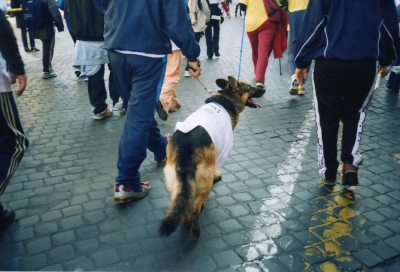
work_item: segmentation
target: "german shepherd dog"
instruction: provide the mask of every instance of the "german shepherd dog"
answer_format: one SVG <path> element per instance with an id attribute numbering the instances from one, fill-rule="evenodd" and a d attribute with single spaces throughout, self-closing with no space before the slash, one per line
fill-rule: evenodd
<path id="1" fill-rule="evenodd" d="M 163 236 L 168 236 L 177 229 L 180 224 L 191 228 L 192 239 L 197 240 L 200 235 L 200 211 L 211 190 L 213 183 L 218 181 L 222 178 L 220 173 L 215 173 L 218 155 L 214 144 L 209 134 L 205 128 L 201 126 L 197 126 L 187 133 L 176 130 L 169 141 L 167 148 L 167 159 L 164 171 L 166 182 L 166 187 L 170 194 L 170 205 L 166 213 L 159 226 L 159 233 Z M 256 97 L 260 97 L 265 93 L 264 89 L 253 87 L 244 82 L 238 82 L 232 77 L 228 77 L 228 80 L 222 79 L 217 79 L 216 83 L 221 89 L 205 100 L 206 105 L 216 103 L 227 111 L 227 118 L 228 128 L 233 130 L 238 123 L 239 114 L 248 106 L 254 108 L 261 106 L 250 98 Z"/>

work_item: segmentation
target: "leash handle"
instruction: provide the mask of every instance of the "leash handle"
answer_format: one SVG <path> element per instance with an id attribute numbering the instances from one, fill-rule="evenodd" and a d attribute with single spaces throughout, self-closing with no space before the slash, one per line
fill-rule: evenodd
<path id="1" fill-rule="evenodd" d="M 239 66 L 238 69 L 238 77 L 237 81 L 239 81 L 240 77 L 241 66 L 242 52 L 243 48 L 244 34 L 245 26 L 246 12 L 244 12 L 243 24 L 242 31 L 241 45 L 240 50 Z"/>

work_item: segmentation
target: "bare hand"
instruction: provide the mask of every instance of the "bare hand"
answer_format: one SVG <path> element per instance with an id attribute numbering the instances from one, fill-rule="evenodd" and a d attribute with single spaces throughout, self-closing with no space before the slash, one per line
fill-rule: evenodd
<path id="1" fill-rule="evenodd" d="M 380 66 L 379 64 L 378 71 L 378 76 L 379 74 L 381 78 L 387 77 L 386 76 L 391 70 L 391 66 Z"/>
<path id="2" fill-rule="evenodd" d="M 300 86 L 303 86 L 303 79 L 306 80 L 307 78 L 307 68 L 301 68 L 303 69 L 296 68 L 295 73 L 295 77 Z"/>
<path id="3" fill-rule="evenodd" d="M 196 79 L 200 76 L 201 72 L 200 62 L 199 61 L 191 62 L 190 61 L 188 62 L 189 66 L 189 70 L 192 77 L 192 78 Z"/>
<path id="4" fill-rule="evenodd" d="M 226 15 L 229 20 L 231 17 L 230 12 L 226 12 Z"/>
<path id="5" fill-rule="evenodd" d="M 26 87 L 27 83 L 27 77 L 24 73 L 24 75 L 16 75 L 10 72 L 9 75 L 10 75 L 11 83 L 14 84 L 18 81 L 19 86 L 17 90 L 15 92 L 16 95 L 18 96 L 22 95 Z"/>

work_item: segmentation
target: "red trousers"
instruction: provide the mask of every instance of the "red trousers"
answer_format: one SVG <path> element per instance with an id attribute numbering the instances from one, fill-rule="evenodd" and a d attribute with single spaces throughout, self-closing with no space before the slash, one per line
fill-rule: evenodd
<path id="1" fill-rule="evenodd" d="M 268 64 L 268 60 L 270 55 L 272 51 L 272 41 L 276 31 L 277 27 L 275 23 L 272 23 L 267 20 L 257 29 L 251 32 L 247 32 L 248 37 L 252 48 L 252 58 L 254 66 L 254 71 L 257 82 L 265 82 L 265 75 Z"/>

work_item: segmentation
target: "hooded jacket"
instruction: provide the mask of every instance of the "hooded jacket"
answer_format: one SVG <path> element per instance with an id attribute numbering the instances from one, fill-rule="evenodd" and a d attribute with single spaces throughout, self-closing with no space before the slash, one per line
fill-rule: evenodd
<path id="1" fill-rule="evenodd" d="M 170 39 L 180 48 L 183 54 L 191 61 L 196 60 L 200 53 L 200 49 L 199 45 L 195 40 L 193 31 L 187 17 L 187 10 L 182 1 L 172 0 L 138 0 L 134 1 L 120 0 L 93 0 L 96 5 L 103 12 L 105 12 L 104 19 L 105 24 L 104 29 L 104 48 L 111 50 L 124 50 L 149 54 L 171 54 L 171 46 Z"/>
<path id="2" fill-rule="evenodd" d="M 64 27 L 63 20 L 62 18 L 56 2 L 55 0 L 41 0 L 43 8 L 44 8 L 45 19 L 45 23 L 42 27 L 36 28 L 32 28 L 32 32 L 35 39 L 51 39 L 54 35 L 55 34 L 54 30 L 54 26 L 56 26 L 59 32 L 60 32 L 64 31 Z"/>

